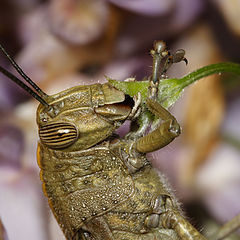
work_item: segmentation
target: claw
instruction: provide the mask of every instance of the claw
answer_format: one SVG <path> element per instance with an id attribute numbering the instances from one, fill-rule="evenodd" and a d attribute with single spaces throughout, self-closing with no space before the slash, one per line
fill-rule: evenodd
<path id="1" fill-rule="evenodd" d="M 187 59 L 185 57 L 185 50 L 181 49 L 177 50 L 172 56 L 172 61 L 173 63 L 177 63 L 182 61 L 186 61 L 183 59 Z"/>
<path id="2" fill-rule="evenodd" d="M 134 120 L 138 117 L 139 117 L 139 116 L 141 112 L 141 106 L 140 106 L 142 99 L 141 94 L 139 91 L 138 94 L 133 97 L 134 103 L 134 105 L 132 109 L 130 115 L 129 113 L 128 119 L 133 121 Z"/>
<path id="3" fill-rule="evenodd" d="M 183 60 L 184 61 L 186 65 L 188 65 L 188 61 L 185 57 Z"/>

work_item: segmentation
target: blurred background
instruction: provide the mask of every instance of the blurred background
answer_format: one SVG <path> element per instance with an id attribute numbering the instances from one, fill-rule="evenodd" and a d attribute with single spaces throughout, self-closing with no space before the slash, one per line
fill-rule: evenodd
<path id="1" fill-rule="evenodd" d="M 49 95 L 79 84 L 105 83 L 105 75 L 114 79 L 123 80 L 129 77 L 135 77 L 139 80 L 151 74 L 152 59 L 149 53 L 155 40 L 164 40 L 173 51 L 179 48 L 185 49 L 189 64 L 179 63 L 173 66 L 168 73 L 169 77 L 180 77 L 204 65 L 226 61 L 240 62 L 240 0 L 120 0 L 0 0 L 0 42 L 27 74 Z M 186 89 L 182 97 L 170 110 L 179 121 L 183 129 L 182 135 L 169 145 L 159 151 L 149 154 L 149 158 L 155 166 L 167 176 L 183 206 L 185 212 L 192 224 L 207 235 L 215 231 L 216 227 L 231 219 L 240 211 L 240 77 L 228 74 L 221 74 L 206 78 Z M 36 150 L 38 138 L 35 114 L 38 103 L 1 74 L 0 79 L 0 220 L 0 239 L 9 240 L 23 240 L 27 239 L 42 240 L 63 240 L 64 238 L 50 210 L 42 191 L 36 159 Z M 1 54 L 0 65 L 16 74 L 5 57 Z M 240 239 L 239 235 L 231 239 Z"/>

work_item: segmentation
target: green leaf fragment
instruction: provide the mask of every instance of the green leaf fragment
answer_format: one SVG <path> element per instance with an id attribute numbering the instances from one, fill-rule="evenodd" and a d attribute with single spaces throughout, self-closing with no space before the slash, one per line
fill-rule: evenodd
<path id="1" fill-rule="evenodd" d="M 185 88 L 200 79 L 208 76 L 214 74 L 218 74 L 222 73 L 227 72 L 235 74 L 240 75 L 240 64 L 225 62 L 227 63 L 219 63 L 206 66 L 199 69 L 181 78 L 177 79 L 176 78 L 170 79 L 161 79 L 159 85 L 158 97 L 158 101 L 166 108 L 167 108 L 174 104 L 178 100 L 182 93 Z M 129 82 L 119 81 L 108 78 L 107 79 L 113 86 L 127 94 L 133 97 L 135 95 L 139 92 L 141 93 L 143 101 L 147 98 L 148 89 L 149 85 L 149 81 L 137 81 Z"/>
<path id="2" fill-rule="evenodd" d="M 141 98 L 145 100 L 147 97 L 147 92 L 149 85 L 149 81 L 134 81 L 130 82 L 124 81 L 118 81 L 113 79 L 107 78 L 108 82 L 112 85 L 119 90 L 123 91 L 124 93 L 129 95 L 133 97 L 135 94 L 136 96 L 139 91 L 143 97 Z"/>

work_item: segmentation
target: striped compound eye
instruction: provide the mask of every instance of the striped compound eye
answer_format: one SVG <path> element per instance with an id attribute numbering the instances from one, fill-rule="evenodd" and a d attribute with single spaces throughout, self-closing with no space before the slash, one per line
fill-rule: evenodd
<path id="1" fill-rule="evenodd" d="M 53 123 L 45 125 L 39 128 L 39 136 L 41 140 L 41 142 L 51 148 L 55 148 L 58 149 L 63 148 L 69 146 L 74 143 L 77 139 L 78 135 L 78 132 L 76 128 L 73 124 L 60 122 L 61 123 Z"/>

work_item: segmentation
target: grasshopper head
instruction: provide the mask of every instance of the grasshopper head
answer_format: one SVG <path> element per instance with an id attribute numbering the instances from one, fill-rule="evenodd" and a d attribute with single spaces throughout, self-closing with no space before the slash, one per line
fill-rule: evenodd
<path id="1" fill-rule="evenodd" d="M 54 95 L 50 96 L 43 92 L 23 71 L 18 65 L 9 55 L 4 48 L 0 45 L 0 49 L 10 62 L 15 69 L 28 84 L 28 85 L 4 68 L 0 66 L 0 71 L 32 96 L 41 103 L 38 108 L 37 113 L 37 122 L 39 129 L 39 134 L 41 143 L 50 148 L 56 149 L 60 149 L 64 151 L 72 151 L 86 149 L 102 141 L 112 134 L 115 129 L 128 117 L 134 104 L 131 98 L 113 87 L 109 84 L 98 84 L 86 86 L 79 86 L 71 88 Z"/>
<path id="2" fill-rule="evenodd" d="M 48 97 L 46 100 L 49 105 L 49 107 L 40 104 L 37 111 L 37 122 L 39 129 L 40 142 L 50 148 L 57 149 L 61 149 L 65 151 L 72 151 L 86 149 L 102 141 L 111 135 L 117 127 L 119 127 L 127 118 L 131 111 L 133 104 L 133 100 L 122 92 L 107 84 L 94 84 L 96 85 L 83 86 L 79 86 L 71 88 L 54 95 Z"/>

